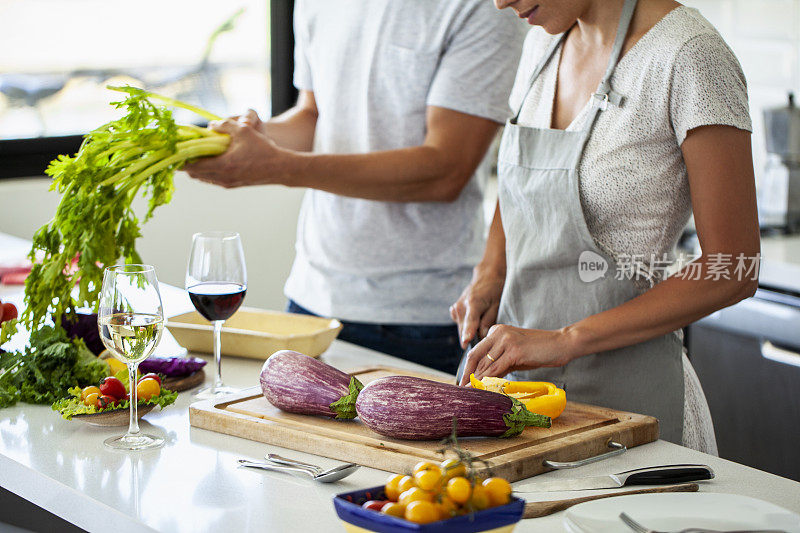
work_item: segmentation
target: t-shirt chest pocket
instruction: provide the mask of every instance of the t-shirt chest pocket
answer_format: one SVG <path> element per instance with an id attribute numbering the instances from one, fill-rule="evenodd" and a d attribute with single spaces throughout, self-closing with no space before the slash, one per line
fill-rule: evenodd
<path id="1" fill-rule="evenodd" d="M 373 77 L 377 90 L 391 107 L 390 111 L 397 115 L 424 114 L 426 109 L 426 103 L 428 92 L 436 73 L 440 58 L 440 53 L 436 51 L 414 49 L 386 42 L 381 48 L 381 53 L 376 55 L 374 67 L 381 75 Z"/>

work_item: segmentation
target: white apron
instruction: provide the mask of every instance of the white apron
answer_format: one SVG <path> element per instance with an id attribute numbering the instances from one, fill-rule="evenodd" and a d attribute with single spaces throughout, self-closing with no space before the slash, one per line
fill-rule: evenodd
<path id="1" fill-rule="evenodd" d="M 616 276 L 615 260 L 597 246 L 588 229 L 580 200 L 578 171 L 582 155 L 598 115 L 608 105 L 624 105 L 623 97 L 611 90 L 610 81 L 619 58 L 637 1 L 626 0 L 606 73 L 595 95 L 584 131 L 570 131 L 517 126 L 518 114 L 506 124 L 500 148 L 498 165 L 500 209 L 506 236 L 507 273 L 497 323 L 533 329 L 558 329 L 619 305 L 639 295 L 633 282 L 625 276 Z M 671 333 L 652 340 L 631 346 L 581 357 L 560 368 L 545 368 L 513 373 L 512 379 L 551 381 L 564 387 L 570 400 L 655 416 L 659 421 L 661 438 L 680 445 L 682 439 L 684 395 L 681 341 Z M 608 268 L 603 276 L 593 281 L 582 281 L 579 272 L 579 259 L 601 264 L 605 261 Z M 563 40 L 563 36 L 553 44 L 532 74 L 529 89 Z M 583 273 L 592 272 L 585 263 Z"/>

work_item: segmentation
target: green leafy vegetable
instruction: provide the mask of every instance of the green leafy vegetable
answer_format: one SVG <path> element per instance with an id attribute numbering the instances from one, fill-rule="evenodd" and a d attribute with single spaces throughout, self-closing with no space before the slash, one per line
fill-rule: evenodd
<path id="1" fill-rule="evenodd" d="M 39 404 L 51 403 L 68 395 L 70 388 L 76 385 L 85 386 L 96 384 L 108 374 L 108 366 L 93 354 L 80 339 L 69 339 L 61 328 L 56 329 L 50 326 L 44 326 L 31 334 L 30 345 L 24 352 L 0 354 L 0 408 L 13 405 L 18 401 Z"/>
<path id="2" fill-rule="evenodd" d="M 25 308 L 19 319 L 4 323 L 0 335 L 0 345 L 7 341 L 20 323 L 29 331 L 37 331 L 50 317 L 55 324 L 61 324 L 61 316 L 71 316 L 76 307 L 97 308 L 103 268 L 121 261 L 128 263 L 142 262 L 135 248 L 135 241 L 141 235 L 139 220 L 132 207 L 133 200 L 140 192 L 149 202 L 143 221 L 148 221 L 156 208 L 169 202 L 173 193 L 173 175 L 187 160 L 224 153 L 229 143 L 229 137 L 201 127 L 176 124 L 169 109 L 151 103 L 153 99 L 193 111 L 208 119 L 221 118 L 196 107 L 132 87 L 108 87 L 125 94 L 124 100 L 111 104 L 126 111 L 125 116 L 102 126 L 86 135 L 78 153 L 73 156 L 62 155 L 52 162 L 45 172 L 54 178 L 51 189 L 61 193 L 62 197 L 53 219 L 34 234 L 30 258 L 35 264 L 25 283 Z M 77 295 L 71 292 L 77 284 Z M 0 371 L 9 367 L 2 365 Z"/>
<path id="3" fill-rule="evenodd" d="M 70 397 L 59 400 L 53 403 L 52 409 L 59 412 L 63 418 L 68 420 L 77 415 L 98 413 L 113 410 L 124 410 L 130 408 L 130 402 L 126 400 L 120 402 L 116 405 L 100 409 L 95 406 L 86 406 L 81 399 L 81 387 L 75 387 L 68 390 Z M 152 397 L 147 400 L 140 400 L 137 405 L 140 407 L 147 405 L 157 405 L 162 409 L 171 404 L 177 399 L 178 393 L 162 388 L 160 394 Z"/>

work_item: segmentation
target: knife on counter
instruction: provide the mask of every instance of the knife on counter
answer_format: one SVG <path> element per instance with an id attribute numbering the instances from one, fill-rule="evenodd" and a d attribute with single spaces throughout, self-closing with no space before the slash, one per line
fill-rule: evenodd
<path id="1" fill-rule="evenodd" d="M 636 469 L 609 475 L 571 479 L 562 479 L 551 481 L 530 481 L 519 485 L 513 488 L 514 492 L 549 492 L 617 488 L 635 485 L 665 485 L 712 479 L 716 476 L 710 466 L 694 464 L 676 464 Z"/>

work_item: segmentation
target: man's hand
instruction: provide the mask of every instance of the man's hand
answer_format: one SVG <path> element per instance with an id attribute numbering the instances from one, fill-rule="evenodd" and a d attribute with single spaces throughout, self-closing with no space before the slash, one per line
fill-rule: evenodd
<path id="1" fill-rule="evenodd" d="M 462 348 L 465 348 L 474 337 L 482 338 L 487 336 L 489 330 L 496 322 L 505 279 L 504 275 L 496 274 L 476 268 L 470 283 L 464 290 L 457 301 L 450 308 L 450 314 L 453 321 L 457 324 Z"/>
<path id="2" fill-rule="evenodd" d="M 280 148 L 263 134 L 263 124 L 255 111 L 249 110 L 244 115 L 210 123 L 209 127 L 218 132 L 230 135 L 231 141 L 229 148 L 224 154 L 214 157 L 201 159 L 195 162 L 185 165 L 183 169 L 193 178 L 227 188 L 251 185 L 281 183 L 287 174 L 286 169 L 292 156 L 292 152 Z"/>

